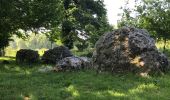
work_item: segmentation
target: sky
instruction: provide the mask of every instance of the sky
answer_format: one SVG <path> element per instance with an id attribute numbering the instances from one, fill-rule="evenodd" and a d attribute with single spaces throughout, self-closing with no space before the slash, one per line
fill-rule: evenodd
<path id="1" fill-rule="evenodd" d="M 122 5 L 123 7 L 125 3 L 125 1 L 128 1 L 126 0 L 104 0 L 104 3 L 106 7 L 107 11 L 107 15 L 109 23 L 116 26 L 117 22 L 117 20 L 118 20 L 122 17 L 117 15 L 120 13 L 122 13 L 122 10 L 120 9 Z M 132 8 L 134 7 L 134 1 L 136 0 L 127 0 L 129 1 L 129 7 Z"/>

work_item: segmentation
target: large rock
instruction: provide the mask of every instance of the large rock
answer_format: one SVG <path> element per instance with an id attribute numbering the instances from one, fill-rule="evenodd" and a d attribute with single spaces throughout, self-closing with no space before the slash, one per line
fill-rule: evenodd
<path id="1" fill-rule="evenodd" d="M 100 71 L 101 71 L 105 70 L 115 72 L 122 72 L 129 71 L 139 73 L 161 73 L 166 71 L 169 69 L 168 65 L 169 63 L 167 58 L 163 53 L 159 52 L 155 45 L 155 41 L 154 40 L 145 29 L 138 29 L 134 28 L 124 27 L 124 28 L 113 31 L 114 32 L 107 33 L 100 37 L 95 46 L 95 50 L 93 54 L 93 64 L 97 66 L 96 68 Z"/>
<path id="2" fill-rule="evenodd" d="M 63 46 L 58 46 L 60 47 L 56 47 L 52 49 L 49 49 L 47 52 L 46 50 L 42 57 L 42 61 L 46 63 L 50 63 L 55 64 L 56 62 L 57 61 L 58 61 L 66 57 L 68 57 L 72 56 L 72 54 L 67 47 Z"/>
<path id="3" fill-rule="evenodd" d="M 89 58 L 85 57 L 77 57 L 73 56 L 71 57 L 67 57 L 57 62 L 56 65 L 55 70 L 58 71 L 67 71 L 74 70 L 78 70 L 86 68 L 90 68 L 91 66 L 91 60 Z"/>
<path id="4" fill-rule="evenodd" d="M 36 51 L 28 49 L 19 49 L 21 50 L 17 51 L 16 56 L 16 62 L 19 63 L 25 63 L 23 62 L 30 63 L 34 63 L 38 62 L 39 58 L 39 56 L 38 51 Z"/>

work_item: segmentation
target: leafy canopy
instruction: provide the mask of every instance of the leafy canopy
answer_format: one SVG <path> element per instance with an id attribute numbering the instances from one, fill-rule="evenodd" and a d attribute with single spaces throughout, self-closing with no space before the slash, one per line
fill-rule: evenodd
<path id="1" fill-rule="evenodd" d="M 64 0 L 64 15 L 64 19 L 62 23 L 62 31 L 61 38 L 62 36 L 62 41 L 67 47 L 72 48 L 73 46 L 73 42 L 77 40 L 78 41 L 83 44 L 82 46 L 86 44 L 84 44 L 86 40 L 81 38 L 80 39 L 80 35 L 85 38 L 89 40 L 93 45 L 99 36 L 97 34 L 105 33 L 102 31 L 107 31 L 110 29 L 111 29 L 107 21 L 106 16 L 106 10 L 104 7 L 103 0 Z"/>
<path id="2" fill-rule="evenodd" d="M 10 38 L 13 34 L 15 34 L 20 37 L 23 37 L 27 35 L 28 34 L 24 34 L 17 30 L 21 29 L 25 31 L 26 31 L 30 30 L 36 32 L 42 27 L 49 29 L 59 24 L 62 17 L 62 9 L 61 0 L 1 0 L 0 3 L 0 44 L 0 49 L 7 46 L 9 42 Z"/>

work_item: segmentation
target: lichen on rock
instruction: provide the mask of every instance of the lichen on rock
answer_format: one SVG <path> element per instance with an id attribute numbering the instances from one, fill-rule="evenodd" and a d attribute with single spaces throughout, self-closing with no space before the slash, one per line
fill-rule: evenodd
<path id="1" fill-rule="evenodd" d="M 58 70 L 56 71 L 70 71 L 77 70 L 86 69 L 91 67 L 91 60 L 89 58 L 85 57 L 77 57 L 73 56 L 71 57 L 67 57 L 61 60 L 56 63 L 56 67 L 54 67 Z"/>

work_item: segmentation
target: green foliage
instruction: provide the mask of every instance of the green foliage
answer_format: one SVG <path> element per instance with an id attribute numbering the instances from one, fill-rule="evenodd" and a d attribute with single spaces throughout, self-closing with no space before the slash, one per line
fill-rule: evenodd
<path id="1" fill-rule="evenodd" d="M 29 97 L 30 99 L 37 100 L 41 99 L 60 100 L 97 100 L 126 100 L 124 99 L 131 100 L 154 100 L 158 99 L 165 100 L 169 99 L 170 88 L 170 82 L 169 80 L 170 76 L 170 72 L 166 75 L 160 77 L 156 77 L 143 78 L 136 75 L 128 74 L 116 74 L 112 75 L 108 73 L 104 73 L 98 74 L 94 71 L 86 70 L 75 72 L 62 72 L 56 73 L 52 72 L 42 73 L 37 72 L 37 69 L 42 66 L 49 66 L 47 65 L 39 65 L 32 67 L 26 67 L 28 65 L 23 65 L 24 67 L 13 64 L 8 65 L 1 65 L 0 72 L 0 90 L 1 88 L 0 95 L 1 99 L 6 100 L 14 99 L 21 100 L 25 97 Z M 0 59 L 2 60 L 6 58 Z"/>
<path id="2" fill-rule="evenodd" d="M 136 4 L 135 9 L 129 9 L 126 4 L 124 8 L 124 14 L 123 12 L 122 18 L 119 23 L 119 27 L 124 26 L 133 26 L 147 29 L 151 34 L 153 37 L 161 39 L 162 37 L 164 41 L 164 49 L 165 51 L 165 47 L 167 39 L 170 39 L 170 18 L 169 20 L 170 14 L 170 1 L 168 0 L 141 0 L 141 2 L 137 1 L 136 0 Z M 133 14 L 135 14 L 135 17 L 130 16 Z"/>
<path id="3" fill-rule="evenodd" d="M 73 48 L 73 42 L 76 41 L 82 42 L 84 40 L 78 35 L 80 35 L 83 37 L 89 36 L 90 38 L 90 42 L 95 41 L 96 43 L 96 38 L 98 39 L 99 36 L 97 35 L 100 35 L 104 33 L 104 31 L 109 31 L 107 30 L 111 29 L 107 21 L 106 16 L 106 10 L 104 7 L 103 1 L 101 0 L 64 0 L 64 9 L 65 9 L 63 22 L 62 23 L 62 33 L 61 37 L 63 44 L 70 48 Z M 92 43 L 94 46 L 94 42 Z M 91 27 L 93 28 L 90 28 Z"/>
<path id="4" fill-rule="evenodd" d="M 82 57 L 87 57 L 91 58 L 93 54 L 94 50 L 93 49 L 88 47 L 88 48 L 82 50 L 76 49 L 72 49 L 71 51 L 73 54 L 74 55 Z"/>
<path id="5" fill-rule="evenodd" d="M 38 32 L 41 27 L 43 27 L 46 29 L 51 29 L 51 27 L 53 27 L 59 24 L 62 16 L 62 10 L 61 1 L 59 0 L 49 0 L 51 1 L 44 0 L 38 1 L 40 0 L 1 0 L 0 7 L 1 11 L 0 12 L 0 49 L 4 48 L 5 47 L 9 44 L 10 37 L 14 34 L 15 34 L 20 37 L 28 36 L 17 30 L 21 29 L 25 31 L 24 33 L 28 33 L 26 32 L 30 30 L 33 31 Z M 61 16 L 58 16 L 59 15 Z"/>
<path id="6" fill-rule="evenodd" d="M 170 40 L 167 40 L 166 46 L 166 50 L 165 51 L 164 50 L 164 41 L 162 40 L 158 41 L 157 41 L 156 45 L 159 50 L 163 52 L 163 50 L 164 52 L 169 58 L 170 58 Z"/>
<path id="7" fill-rule="evenodd" d="M 60 40 L 65 45 L 70 48 L 73 48 L 74 42 L 81 42 L 79 43 L 86 41 L 91 43 L 86 43 L 84 44 L 89 44 L 93 47 L 96 41 L 97 41 L 98 37 L 106 31 L 108 31 L 112 29 L 108 23 L 107 21 L 106 14 L 106 10 L 104 7 L 103 0 L 49 0 L 51 1 L 43 0 L 14 0 L 16 1 L 10 0 L 2 0 L 0 4 L 0 10 L 1 8 L 0 17 L 0 49 L 2 49 L 7 46 L 8 46 L 10 39 L 14 34 L 18 36 L 20 38 L 27 38 L 29 34 L 28 34 L 30 30 L 34 33 L 45 33 L 51 42 L 51 44 L 57 41 Z M 28 46 L 23 43 L 22 47 L 26 48 Z M 86 40 L 84 40 L 80 37 L 86 37 Z M 53 46 L 51 45 L 51 49 Z"/>
<path id="8" fill-rule="evenodd" d="M 158 37 L 169 38 L 170 38 L 169 35 L 170 37 L 169 33 L 170 35 L 170 28 L 169 30 L 170 24 L 169 25 L 170 21 L 169 19 L 170 15 L 170 5 L 169 7 L 170 2 L 166 0 L 155 0 L 157 1 L 153 0 L 149 1 L 143 0 L 144 4 L 143 6 L 142 4 L 143 9 L 141 8 L 143 11 L 141 11 L 140 15 L 142 18 L 141 17 L 141 22 L 140 22 L 143 27 L 148 29 L 152 31 L 156 31 L 156 32 L 158 36 Z M 137 11 L 139 12 L 138 9 Z M 145 23 L 142 23 L 143 22 Z"/>
<path id="9" fill-rule="evenodd" d="M 27 39 L 22 39 L 15 36 L 12 37 L 13 40 L 15 40 L 10 42 L 10 47 L 6 47 L 8 48 L 15 49 L 35 49 L 33 50 L 38 49 L 45 48 L 50 49 L 51 47 L 51 41 L 50 43 L 48 36 L 47 38 L 45 34 L 36 34 L 32 33 L 32 35 L 31 33 Z M 52 43 L 52 46 L 55 47 L 56 45 L 56 43 Z"/>
<path id="10" fill-rule="evenodd" d="M 10 35 L 8 34 L 0 34 L 0 49 L 8 46 L 9 45 L 9 41 L 12 40 Z"/>
<path id="11" fill-rule="evenodd" d="M 169 35 L 170 31 L 169 26 L 170 28 L 170 22 L 169 18 L 170 14 L 170 5 L 169 7 L 170 2 L 167 0 L 142 0 L 142 2 L 137 2 L 134 10 L 126 8 L 126 7 L 123 9 L 124 11 L 122 18 L 122 19 L 119 24 L 121 25 L 119 26 L 125 25 L 125 24 L 122 23 L 126 23 L 126 25 L 133 25 L 133 26 L 142 27 L 147 29 L 152 32 L 156 32 L 156 34 L 158 38 L 163 37 L 170 38 Z M 133 13 L 133 14 L 136 13 L 135 18 L 129 15 Z"/>

